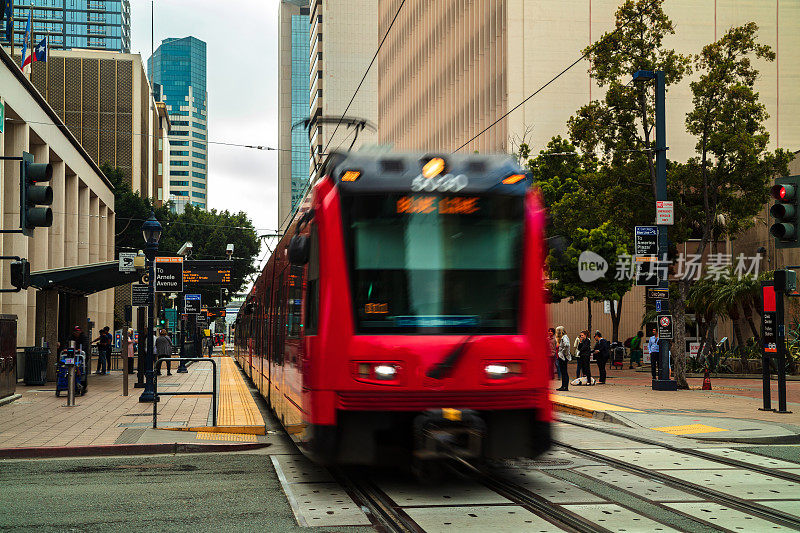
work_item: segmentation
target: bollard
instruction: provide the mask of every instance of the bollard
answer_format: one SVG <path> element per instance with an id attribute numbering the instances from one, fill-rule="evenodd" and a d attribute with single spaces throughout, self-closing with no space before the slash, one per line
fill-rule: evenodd
<path id="1" fill-rule="evenodd" d="M 76 369 L 75 365 L 69 365 L 68 378 L 68 385 L 67 406 L 75 406 L 75 391 Z"/>

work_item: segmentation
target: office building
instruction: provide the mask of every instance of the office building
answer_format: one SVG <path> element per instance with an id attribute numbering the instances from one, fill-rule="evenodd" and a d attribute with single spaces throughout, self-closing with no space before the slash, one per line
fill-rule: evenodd
<path id="1" fill-rule="evenodd" d="M 158 112 L 140 55 L 86 50 L 53 50 L 47 62 L 33 62 L 30 79 L 98 165 L 107 163 L 120 169 L 135 191 L 157 200 L 164 197 L 163 191 L 159 192 L 155 182 L 159 168 L 156 161 L 156 156 L 166 137 L 160 123 Z"/>
<path id="2" fill-rule="evenodd" d="M 52 227 L 35 229 L 31 238 L 18 233 L 0 235 L 0 255 L 26 257 L 31 263 L 31 286 L 27 290 L 0 294 L 0 314 L 17 315 L 17 346 L 41 346 L 42 338 L 51 346 L 49 373 L 51 380 L 54 376 L 57 341 L 66 339 L 73 326 L 80 325 L 86 330 L 89 319 L 98 327 L 113 324 L 113 287 L 119 274 L 114 258 L 115 216 L 113 188 L 82 144 L 62 122 L 60 116 L 45 100 L 4 49 L 0 49 L 0 83 L 5 120 L 0 126 L 0 156 L 19 157 L 26 151 L 33 155 L 36 163 L 51 163 L 53 172 L 49 185 L 53 188 Z M 0 163 L 0 190 L 4 191 L 0 206 L 0 217 L 3 229 L 19 229 L 20 205 L 20 163 L 14 159 Z M 0 288 L 11 288 L 9 261 L 0 262 Z"/>
<path id="3" fill-rule="evenodd" d="M 192 36 L 183 38 L 165 38 L 148 61 L 148 71 L 151 81 L 161 86 L 162 98 L 168 112 L 171 125 L 169 137 L 170 149 L 169 183 L 170 197 L 180 213 L 188 203 L 206 210 L 208 203 L 208 179 L 206 61 L 206 43 Z"/>
<path id="4" fill-rule="evenodd" d="M 614 27 L 619 0 L 407 0 L 378 56 L 379 140 L 398 149 L 451 151 L 464 145 L 461 152 L 511 152 L 515 143 L 525 139 L 535 155 L 555 134 L 568 138 L 567 121 L 580 107 L 602 97 L 603 91 L 589 78 L 587 61 L 580 62 L 547 87 L 546 83 L 581 56 L 582 50 Z M 665 40 L 665 45 L 685 54 L 698 54 L 703 46 L 719 39 L 728 28 L 754 21 L 759 25 L 758 41 L 770 46 L 777 55 L 775 62 L 755 61 L 762 74 L 755 84 L 769 117 L 765 125 L 770 134 L 769 151 L 779 147 L 795 152 L 800 149 L 800 121 L 794 119 L 800 106 L 800 35 L 796 30 L 800 14 L 800 3 L 795 1 L 689 0 L 662 4 L 677 32 Z M 666 102 L 668 159 L 684 161 L 695 154 L 696 138 L 686 133 L 685 118 L 692 105 L 690 82 L 698 77 L 694 74 L 668 89 Z M 575 333 L 587 325 L 587 302 L 551 305 L 551 320 Z M 621 336 L 628 337 L 640 327 L 644 290 L 634 286 L 622 308 Z M 773 269 L 780 259 L 761 224 L 739 240 L 748 242 L 746 255 L 751 257 L 759 246 L 767 246 Z M 379 0 L 379 35 L 384 36 L 402 0 Z M 607 333 L 611 330 L 610 316 L 599 301 L 593 305 L 593 326 Z M 497 120 L 535 92 L 541 91 L 502 120 Z"/>
<path id="5" fill-rule="evenodd" d="M 14 30 L 15 48 L 22 47 L 29 11 L 32 19 L 32 31 L 37 41 L 47 36 L 51 49 L 77 49 L 104 50 L 130 53 L 130 0 L 14 0 Z"/>
<path id="6" fill-rule="evenodd" d="M 309 0 L 282 0 L 280 4 L 279 19 L 279 50 L 280 74 L 278 82 L 279 103 L 278 110 L 279 127 L 278 154 L 278 189 L 279 203 L 278 210 L 279 224 L 285 226 L 289 221 L 289 214 L 296 208 L 307 186 L 309 175 L 310 144 L 308 132 L 302 125 L 293 127 L 309 116 Z"/>

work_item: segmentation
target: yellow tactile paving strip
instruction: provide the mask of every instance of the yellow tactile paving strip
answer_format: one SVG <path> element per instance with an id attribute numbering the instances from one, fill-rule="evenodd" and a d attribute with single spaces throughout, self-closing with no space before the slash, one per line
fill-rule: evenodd
<path id="1" fill-rule="evenodd" d="M 594 411 L 637 412 L 642 412 L 642 411 L 630 408 L 597 401 L 554 394 L 551 394 L 551 401 L 562 406 L 583 410 Z"/>
<path id="2" fill-rule="evenodd" d="M 650 429 L 659 431 L 674 435 L 682 435 L 728 431 L 727 429 L 710 426 L 703 424 L 691 424 L 689 425 L 683 425 L 660 427 L 650 428 Z"/>
<path id="3" fill-rule="evenodd" d="M 256 442 L 257 438 L 254 434 L 234 433 L 226 433 L 203 431 L 201 431 L 196 433 L 196 438 L 202 440 L 232 441 L 243 442 Z"/>
<path id="4" fill-rule="evenodd" d="M 248 387 L 233 359 L 229 357 L 221 357 L 220 361 L 221 365 L 218 415 L 217 422 L 219 426 L 259 426 L 264 427 L 265 423 Z"/>

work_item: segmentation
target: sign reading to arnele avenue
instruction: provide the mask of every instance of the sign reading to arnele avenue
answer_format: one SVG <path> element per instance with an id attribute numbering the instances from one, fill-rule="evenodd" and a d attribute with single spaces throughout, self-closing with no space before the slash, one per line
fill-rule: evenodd
<path id="1" fill-rule="evenodd" d="M 183 257 L 155 257 L 155 292 L 183 292 Z"/>

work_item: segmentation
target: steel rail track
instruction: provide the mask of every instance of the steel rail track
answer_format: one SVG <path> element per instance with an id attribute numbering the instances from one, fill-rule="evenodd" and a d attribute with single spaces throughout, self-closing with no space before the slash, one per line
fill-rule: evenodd
<path id="1" fill-rule="evenodd" d="M 334 477 L 351 495 L 355 501 L 367 508 L 374 519 L 385 531 L 393 533 L 424 533 L 424 530 L 397 506 L 392 501 L 387 495 L 368 480 L 356 480 L 338 468 L 332 471 Z"/>
<path id="2" fill-rule="evenodd" d="M 626 434 L 626 433 L 607 428 L 602 428 L 570 420 L 559 419 L 559 422 L 584 428 L 633 441 L 666 449 L 719 463 L 760 473 L 785 480 L 800 483 L 800 475 L 771 469 L 763 466 L 750 464 L 739 460 L 716 455 L 698 450 L 687 448 L 683 448 L 645 437 Z M 755 454 L 760 456 L 770 458 L 759 454 Z M 796 465 L 800 468 L 800 462 Z"/>
<path id="3" fill-rule="evenodd" d="M 553 444 L 569 451 L 575 455 L 586 457 L 619 469 L 645 478 L 657 480 L 684 491 L 714 502 L 723 504 L 737 510 L 795 529 L 800 530 L 800 518 L 786 513 L 763 506 L 757 503 L 711 489 L 656 471 L 633 465 L 622 460 L 615 459 L 589 450 L 584 450 L 554 439 Z"/>

